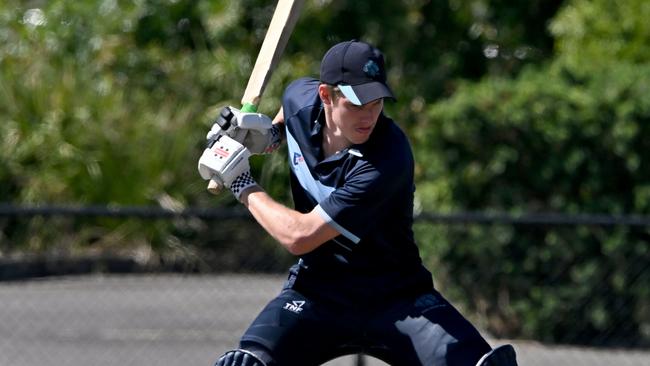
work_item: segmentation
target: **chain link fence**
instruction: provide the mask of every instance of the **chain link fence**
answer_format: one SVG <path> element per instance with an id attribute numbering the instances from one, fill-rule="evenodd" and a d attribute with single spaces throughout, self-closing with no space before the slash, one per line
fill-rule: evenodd
<path id="1" fill-rule="evenodd" d="M 238 263 L 227 253 L 213 253 L 195 248 L 184 252 L 184 259 L 178 259 L 178 250 L 170 257 L 160 256 L 155 267 L 151 265 L 152 254 L 145 255 L 121 252 L 114 255 L 62 251 L 60 247 L 35 256 L 11 253 L 8 233 L 17 225 L 63 225 L 66 230 L 91 217 L 125 220 L 136 218 L 140 223 L 161 220 L 179 220 L 179 227 L 192 226 L 193 219 L 206 223 L 212 230 L 207 235 L 241 235 L 233 240 L 249 252 L 252 244 L 263 246 L 264 237 L 244 211 L 200 210 L 171 211 L 154 208 L 51 207 L 14 207 L 0 204 L 0 249 L 0 365 L 27 366 L 44 364 L 59 365 L 211 365 L 218 355 L 236 345 L 238 338 L 267 301 L 277 294 L 284 280 L 286 267 L 294 259 L 268 250 L 246 263 Z M 599 365 L 650 365 L 650 350 L 646 347 L 607 346 L 602 347 L 549 344 L 529 339 L 499 339 L 482 327 L 483 333 L 493 345 L 512 343 L 517 350 L 520 365 L 588 366 Z M 577 230 L 582 225 L 649 228 L 650 221 L 643 217 L 607 216 L 524 215 L 520 216 L 468 213 L 449 215 L 422 214 L 418 218 L 418 225 L 452 226 L 457 225 L 524 225 L 532 227 L 558 225 Z M 329 362 L 329 366 L 386 365 L 378 360 L 365 356 L 352 355 Z M 637 285 L 648 287 L 649 265 L 643 255 L 629 260 L 644 261 Z M 481 326 L 481 314 L 466 314 Z M 650 333 L 650 324 L 637 324 L 645 334 Z M 190 242 L 204 239 L 177 234 Z M 232 252 L 233 246 L 220 246 L 221 250 Z M 603 329 L 601 336 L 605 337 L 614 329 Z M 187 258 L 201 257 L 198 265 Z M 561 319 L 570 325 L 573 319 Z M 246 234 L 231 234 L 245 230 Z"/>

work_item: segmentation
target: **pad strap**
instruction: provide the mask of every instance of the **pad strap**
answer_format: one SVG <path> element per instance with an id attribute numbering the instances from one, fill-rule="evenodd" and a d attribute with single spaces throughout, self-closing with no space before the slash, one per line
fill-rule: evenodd
<path id="1" fill-rule="evenodd" d="M 241 349 L 235 349 L 227 352 L 219 358 L 215 365 L 216 366 L 268 366 L 252 352 L 247 350 Z"/>
<path id="2" fill-rule="evenodd" d="M 478 362 L 476 366 L 517 366 L 516 356 L 515 351 L 512 345 L 506 344 L 493 349 L 493 350 L 484 355 Z"/>

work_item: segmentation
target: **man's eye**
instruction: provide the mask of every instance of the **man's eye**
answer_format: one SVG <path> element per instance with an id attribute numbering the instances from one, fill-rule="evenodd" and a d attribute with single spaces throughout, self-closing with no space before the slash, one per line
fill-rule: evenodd
<path id="1" fill-rule="evenodd" d="M 358 110 L 362 109 L 362 106 L 361 106 L 354 104 L 353 103 L 348 101 L 347 104 L 346 102 L 348 108 Z"/>

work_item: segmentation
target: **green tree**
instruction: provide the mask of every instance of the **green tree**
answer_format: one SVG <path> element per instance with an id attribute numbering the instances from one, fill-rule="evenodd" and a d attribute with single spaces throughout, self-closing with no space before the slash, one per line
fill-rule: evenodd
<path id="1" fill-rule="evenodd" d="M 645 22 L 650 8 L 641 1 L 618 2 L 614 11 L 610 1 L 575 1 L 567 4 L 552 23 L 558 47 L 556 59 L 547 66 L 530 68 L 513 78 L 491 77 L 477 83 L 465 83 L 451 98 L 429 106 L 427 120 L 416 128 L 419 183 L 419 208 L 448 210 L 506 211 L 513 213 L 542 212 L 636 214 L 650 213 L 649 135 L 650 105 L 647 98 L 650 81 L 650 63 L 647 57 L 648 46 L 640 42 L 627 45 L 623 40 L 647 37 Z M 549 342 L 620 345 L 647 345 L 649 340 L 643 330 L 650 321 L 647 305 L 650 296 L 645 284 L 649 277 L 648 229 L 583 227 L 579 228 L 502 226 L 458 228 L 433 228 L 422 225 L 420 231 L 424 250 L 440 281 L 459 302 L 482 315 L 488 329 L 501 336 L 534 338 Z M 617 31 L 616 25 L 623 20 L 621 14 L 625 14 L 626 32 Z"/>
<path id="2" fill-rule="evenodd" d="M 646 20 L 650 13 L 650 7 L 647 2 L 635 0 L 628 0 L 617 2 L 599 0 L 593 1 L 577 0 L 569 3 L 564 9 L 553 21 L 550 28 L 556 39 L 557 58 L 577 74 L 587 73 L 601 69 L 613 63 L 625 62 L 639 64 L 646 64 L 650 59 L 650 48 L 647 41 L 650 37 L 650 26 Z"/>
<path id="3" fill-rule="evenodd" d="M 160 204 L 173 201 L 175 206 L 233 204 L 227 195 L 216 200 L 205 193 L 203 183 L 197 176 L 194 162 L 202 149 L 203 134 L 221 106 L 238 104 L 276 3 L 265 0 L 141 1 L 28 1 L 8 0 L 0 3 L 0 152 L 0 201 L 19 203 L 136 204 Z M 551 50 L 545 30 L 514 26 L 520 16 L 540 22 L 554 10 L 536 18 L 529 16 L 542 6 L 540 1 L 512 8 L 499 2 L 477 1 L 471 5 L 453 1 L 363 2 L 353 1 L 309 2 L 262 102 L 261 111 L 274 114 L 284 85 L 290 80 L 301 75 L 317 75 L 321 55 L 336 41 L 359 37 L 376 43 L 386 50 L 400 101 L 388 107 L 407 127 L 422 117 L 424 104 L 454 90 L 456 78 L 476 79 L 490 70 L 508 73 L 528 62 L 537 62 Z M 254 168 L 273 195 L 289 202 L 283 156 L 253 159 Z M 522 47 L 536 51 L 517 58 L 483 56 L 485 44 L 502 43 L 502 49 Z"/>

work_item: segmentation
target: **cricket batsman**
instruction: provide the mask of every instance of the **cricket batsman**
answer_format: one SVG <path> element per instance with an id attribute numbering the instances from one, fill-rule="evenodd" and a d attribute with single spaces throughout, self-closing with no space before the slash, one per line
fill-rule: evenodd
<path id="1" fill-rule="evenodd" d="M 319 79 L 303 78 L 294 81 L 285 89 L 280 110 L 274 119 L 255 113 L 244 113 L 230 106 L 225 114 L 239 132 L 227 134 L 217 125 L 207 134 L 211 143 L 199 160 L 198 169 L 203 179 L 217 179 L 247 208 L 260 225 L 298 260 L 289 270 L 287 279 L 279 295 L 270 301 L 241 337 L 238 347 L 221 355 L 215 366 L 316 366 L 346 354 L 365 353 L 392 365 L 415 366 L 517 366 L 515 352 L 511 345 L 492 348 L 469 321 L 462 316 L 434 287 L 431 274 L 423 265 L 413 234 L 414 159 L 407 137 L 394 121 L 384 114 L 384 102 L 395 98 L 387 80 L 383 53 L 363 41 L 351 40 L 334 45 L 322 58 Z M 287 144 L 291 186 L 295 208 L 286 207 L 269 196 L 251 176 L 248 159 L 251 154 L 270 153 L 283 141 Z"/>

